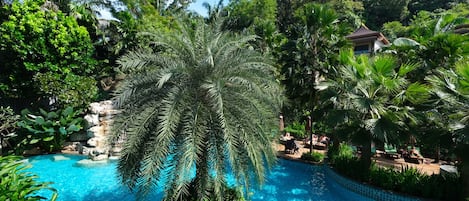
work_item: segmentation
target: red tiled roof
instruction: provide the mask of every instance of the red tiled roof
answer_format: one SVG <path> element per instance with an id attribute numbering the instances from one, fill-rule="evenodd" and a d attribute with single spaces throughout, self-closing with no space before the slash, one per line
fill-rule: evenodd
<path id="1" fill-rule="evenodd" d="M 389 42 L 384 36 L 384 35 L 379 32 L 370 30 L 369 28 L 364 25 L 361 25 L 360 27 L 351 34 L 345 37 L 353 41 L 362 39 L 367 38 L 367 39 L 370 38 L 373 40 L 379 40 L 385 44 L 389 44 Z"/>

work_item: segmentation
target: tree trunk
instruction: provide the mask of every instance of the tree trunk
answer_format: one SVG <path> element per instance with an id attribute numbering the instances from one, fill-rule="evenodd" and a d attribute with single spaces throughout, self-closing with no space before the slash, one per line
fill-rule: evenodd
<path id="1" fill-rule="evenodd" d="M 469 200 L 469 155 L 467 155 L 467 154 L 469 150 L 469 145 L 463 145 L 459 147 L 458 155 L 460 158 L 461 165 L 459 170 L 460 176 L 462 180 L 462 200 Z"/>
<path id="2" fill-rule="evenodd" d="M 364 167 L 371 167 L 371 159 L 372 155 L 371 150 L 371 141 L 369 141 L 362 144 L 363 148 L 362 147 L 361 159 L 364 163 Z"/>
<path id="3" fill-rule="evenodd" d="M 364 164 L 362 165 L 368 169 L 366 170 L 363 171 L 369 171 L 369 169 L 371 166 L 371 159 L 372 155 L 371 151 L 372 147 L 371 145 L 372 143 L 372 139 L 371 134 L 367 131 L 365 130 L 360 132 L 363 132 L 361 133 L 363 137 L 361 159 Z"/>
<path id="4" fill-rule="evenodd" d="M 461 175 L 463 185 L 462 188 L 463 188 L 462 190 L 463 200 L 468 200 L 469 198 L 469 165 L 468 161 L 463 161 L 462 164 L 460 172 L 460 177 Z"/>
<path id="5" fill-rule="evenodd" d="M 436 157 L 434 163 L 439 163 L 440 159 L 440 145 L 438 144 L 435 151 L 436 151 Z"/>

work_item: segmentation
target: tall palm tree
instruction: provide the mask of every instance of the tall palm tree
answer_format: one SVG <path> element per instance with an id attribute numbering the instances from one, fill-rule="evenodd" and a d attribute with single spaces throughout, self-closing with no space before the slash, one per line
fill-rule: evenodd
<path id="1" fill-rule="evenodd" d="M 272 139 L 271 131 L 276 125 L 282 94 L 278 81 L 274 77 L 274 68 L 266 57 L 252 50 L 248 44 L 255 36 L 239 36 L 235 38 L 229 34 L 210 27 L 199 21 L 180 24 L 180 32 L 166 35 L 154 34 L 156 48 L 164 51 L 147 52 L 143 51 L 134 51 L 122 57 L 119 62 L 123 70 L 132 71 L 116 92 L 115 102 L 122 111 L 114 123 L 115 133 L 111 140 L 115 140 L 125 134 L 126 138 L 118 169 L 123 183 L 139 191 L 139 195 L 148 193 L 156 182 L 164 181 L 165 198 L 169 200 L 207 199 L 216 200 L 224 200 L 226 183 L 225 174 L 232 172 L 238 183 L 248 188 L 253 180 L 262 184 L 267 168 L 275 162 L 275 154 L 271 145 Z"/>
<path id="2" fill-rule="evenodd" d="M 325 77 L 330 78 L 334 76 L 336 72 L 331 68 L 339 62 L 337 56 L 341 48 L 350 45 L 345 36 L 349 30 L 338 19 L 338 15 L 330 8 L 324 5 L 312 3 L 307 3 L 295 12 L 296 23 L 292 25 L 292 32 L 289 37 L 289 41 L 283 45 L 279 61 L 282 66 L 281 68 L 287 95 L 292 102 L 291 108 L 286 111 L 298 111 L 307 110 L 312 116 L 312 121 L 316 122 L 321 115 L 317 112 L 321 107 L 318 101 L 318 95 L 315 86 Z M 287 116 L 295 116 L 297 115 L 286 112 Z"/>

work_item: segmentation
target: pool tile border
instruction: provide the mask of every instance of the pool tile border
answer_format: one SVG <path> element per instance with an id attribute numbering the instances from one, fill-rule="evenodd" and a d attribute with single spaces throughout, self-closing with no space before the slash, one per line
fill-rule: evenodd
<path id="1" fill-rule="evenodd" d="M 365 196 L 378 201 L 423 201 L 424 199 L 413 197 L 409 197 L 397 194 L 372 187 L 365 185 L 344 177 L 340 175 L 326 165 L 324 165 L 324 169 L 327 177 L 334 179 L 337 183 L 345 188 L 354 192 Z"/>

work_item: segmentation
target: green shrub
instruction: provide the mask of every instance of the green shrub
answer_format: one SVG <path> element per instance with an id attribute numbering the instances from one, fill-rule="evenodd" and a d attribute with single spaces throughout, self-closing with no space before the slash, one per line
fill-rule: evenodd
<path id="1" fill-rule="evenodd" d="M 98 94 L 98 88 L 95 79 L 91 77 L 87 76 L 81 76 L 70 73 L 64 75 L 62 74 L 50 72 L 44 73 L 39 73 L 35 75 L 34 80 L 39 84 L 39 88 L 41 92 L 49 97 L 54 97 L 57 101 L 53 104 L 60 108 L 70 107 L 79 108 L 83 108 L 96 99 Z M 85 89 L 87 93 L 83 93 Z"/>
<path id="2" fill-rule="evenodd" d="M 27 201 L 46 200 L 47 198 L 35 195 L 39 191 L 45 189 L 49 190 L 53 192 L 52 197 L 49 199 L 53 201 L 57 199 L 57 193 L 55 189 L 49 187 L 50 182 L 39 182 L 35 180 L 39 177 L 31 173 L 25 171 L 30 168 L 30 165 L 26 165 L 21 162 L 19 157 L 13 156 L 8 156 L 4 157 L 0 156 L 0 200 L 5 201 Z"/>
<path id="3" fill-rule="evenodd" d="M 398 184 L 402 183 L 396 179 L 399 175 L 398 176 L 399 172 L 391 168 L 381 168 L 376 166 L 372 166 L 370 173 L 371 183 L 376 186 L 380 187 L 384 189 L 395 190 L 397 190 Z"/>
<path id="4" fill-rule="evenodd" d="M 70 107 L 65 108 L 67 109 L 48 112 L 40 109 L 40 114 L 33 114 L 28 110 L 26 109 L 21 112 L 21 121 L 18 122 L 18 126 L 22 128 L 22 132 L 17 136 L 18 147 L 16 152 L 33 147 L 38 147 L 44 151 L 53 152 L 60 151 L 64 142 L 72 133 L 77 132 L 83 129 L 83 118 L 79 117 L 80 111 L 77 111 Z"/>
<path id="5" fill-rule="evenodd" d="M 402 192 L 409 194 L 422 195 L 421 191 L 424 184 L 424 183 L 421 182 L 427 181 L 429 176 L 423 173 L 422 173 L 415 168 L 407 167 L 403 167 L 395 179 L 400 183 L 398 183 L 399 187 L 399 191 Z"/>
<path id="6" fill-rule="evenodd" d="M 80 25 L 75 17 L 54 9 L 48 9 L 46 13 L 41 6 L 45 1 L 27 0 L 20 1 L 10 1 L 6 4 L 2 4 L 0 12 L 7 17 L 2 19 L 0 25 L 0 68 L 2 72 L 0 76 L 0 89 L 3 96 L 14 99 L 19 98 L 31 104 L 38 104 L 38 99 L 45 98 L 56 98 L 59 104 L 70 106 L 81 103 L 81 101 L 87 101 L 88 96 L 96 95 L 96 81 L 92 80 L 97 70 L 98 63 L 93 57 L 95 50 L 89 33 L 86 28 Z M 72 99 L 73 104 L 66 104 Z M 74 93 L 81 95 L 73 97 Z"/>
<path id="7" fill-rule="evenodd" d="M 321 162 L 324 158 L 324 154 L 317 152 L 310 152 L 312 153 L 307 152 L 305 153 L 303 153 L 301 157 L 302 160 L 317 162 Z"/>
<path id="8" fill-rule="evenodd" d="M 298 139 L 301 139 L 306 137 L 306 134 L 305 125 L 300 123 L 296 121 L 286 127 L 284 130 L 286 131 L 284 132 L 288 132 L 293 136 Z"/>
<path id="9" fill-rule="evenodd" d="M 338 172 L 350 178 L 360 181 L 364 182 L 368 182 L 369 178 L 369 174 L 370 172 L 366 163 L 362 160 L 360 158 L 354 157 L 348 158 L 350 157 L 336 157 L 333 166 Z"/>
<path id="10" fill-rule="evenodd" d="M 441 176 L 443 175 L 429 175 L 419 172 L 417 169 L 409 167 L 403 167 L 401 170 L 379 167 L 374 164 L 371 167 L 367 172 L 366 168 L 359 158 L 353 157 L 349 157 L 347 153 L 340 156 L 335 156 L 335 162 L 332 164 L 335 170 L 339 173 L 360 182 L 365 182 L 384 189 L 395 191 L 415 196 L 428 198 L 438 200 L 461 200 L 462 196 L 462 185 L 461 178 L 457 175 Z M 340 151 L 336 150 L 336 154 Z"/>
<path id="11" fill-rule="evenodd" d="M 334 163 L 336 158 L 342 158 L 342 161 L 344 158 L 351 159 L 354 157 L 354 152 L 351 146 L 350 146 L 345 143 L 340 143 L 338 147 L 338 149 L 333 149 L 333 147 L 331 147 L 328 151 L 328 155 L 331 162 L 332 163 Z"/>
<path id="12" fill-rule="evenodd" d="M 421 195 L 419 196 L 425 197 L 432 198 L 436 200 L 463 200 L 462 186 L 462 181 L 459 175 L 447 175 L 443 176 L 443 175 L 438 174 L 436 175 L 432 175 L 425 178 L 425 181 L 422 181 L 423 185 L 421 187 Z"/>

